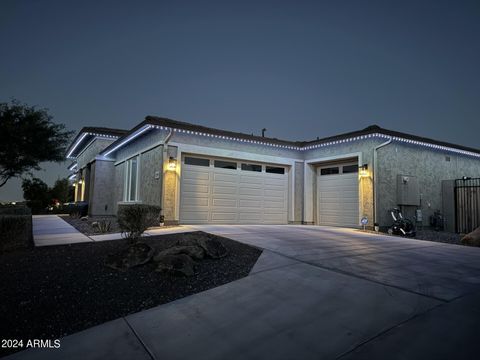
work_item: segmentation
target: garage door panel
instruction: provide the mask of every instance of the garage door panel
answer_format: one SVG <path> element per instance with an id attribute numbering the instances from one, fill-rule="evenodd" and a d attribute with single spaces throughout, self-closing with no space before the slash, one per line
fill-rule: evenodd
<path id="1" fill-rule="evenodd" d="M 237 169 L 227 169 L 189 165 L 183 165 L 180 188 L 180 221 L 184 223 L 246 223 L 260 223 L 283 224 L 287 222 L 288 183 L 288 171 L 283 175 Z M 215 158 L 210 158 L 210 164 L 214 164 Z"/>
<path id="2" fill-rule="evenodd" d="M 217 212 L 218 211 L 212 211 L 211 214 L 211 220 L 216 221 L 214 220 L 221 221 L 236 221 L 237 215 L 237 213 L 235 212 L 225 212 L 221 211 Z"/>
<path id="3" fill-rule="evenodd" d="M 231 174 L 220 174 L 214 173 L 213 175 L 213 179 L 215 183 L 223 183 L 223 182 L 235 184 L 237 181 L 237 179 L 235 175 Z"/>
<path id="4" fill-rule="evenodd" d="M 264 193 L 266 197 L 274 197 L 278 198 L 283 199 L 285 194 L 284 193 L 283 191 L 275 190 L 265 189 Z"/>
<path id="5" fill-rule="evenodd" d="M 197 207 L 203 206 L 208 207 L 208 197 L 184 197 L 182 204 L 184 206 L 199 206 Z"/>
<path id="6" fill-rule="evenodd" d="M 208 185 L 196 184 L 191 184 L 185 183 L 183 186 L 183 191 L 186 193 L 198 194 L 201 193 L 205 194 L 209 193 L 209 187 Z"/>
<path id="7" fill-rule="evenodd" d="M 267 209 L 282 209 L 282 211 L 285 207 L 285 202 L 283 201 L 271 201 L 268 200 L 264 201 L 264 207 Z"/>
<path id="8" fill-rule="evenodd" d="M 276 224 L 284 224 L 287 220 L 287 218 L 285 214 L 264 214 L 264 221 L 269 223 Z"/>
<path id="9" fill-rule="evenodd" d="M 239 220 L 241 221 L 258 222 L 262 222 L 262 219 L 263 217 L 261 212 L 246 212 L 243 211 L 239 212 Z"/>
<path id="10" fill-rule="evenodd" d="M 264 179 L 260 176 L 245 176 L 241 175 L 239 180 L 240 184 L 253 184 L 262 185 L 264 181 Z"/>
<path id="11" fill-rule="evenodd" d="M 260 200 L 240 199 L 239 199 L 239 207 L 244 208 L 260 208 L 262 205 L 262 201 Z"/>
<path id="12" fill-rule="evenodd" d="M 241 187 L 239 189 L 239 195 L 261 196 L 263 196 L 263 189 L 261 188 L 242 187 Z"/>
<path id="13" fill-rule="evenodd" d="M 212 191 L 213 194 L 235 194 L 236 192 L 236 187 L 230 186 L 213 186 Z"/>
<path id="14" fill-rule="evenodd" d="M 189 170 L 185 170 L 182 175 L 182 179 L 184 175 L 184 180 L 207 180 L 207 182 L 210 178 L 210 175 L 208 171 L 199 171 Z"/>
<path id="15" fill-rule="evenodd" d="M 227 199 L 217 198 L 213 198 L 212 201 L 212 206 L 215 207 L 234 207 L 234 209 L 237 205 L 237 200 L 235 199 Z"/>
<path id="16" fill-rule="evenodd" d="M 265 177 L 265 181 L 268 182 L 268 186 L 273 186 L 284 187 L 286 184 L 286 182 L 284 178 L 280 179 L 277 177 Z M 282 176 L 281 174 L 280 176 Z"/>
<path id="17" fill-rule="evenodd" d="M 204 222 L 208 221 L 208 216 L 209 212 L 208 210 L 202 211 L 196 209 L 193 211 L 184 210 L 182 213 L 183 217 L 184 220 L 191 221 L 200 221 Z"/>

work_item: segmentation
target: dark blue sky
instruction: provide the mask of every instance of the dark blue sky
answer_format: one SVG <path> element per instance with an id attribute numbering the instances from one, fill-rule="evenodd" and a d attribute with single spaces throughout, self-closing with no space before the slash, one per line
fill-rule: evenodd
<path id="1" fill-rule="evenodd" d="M 3 0 L 0 9 L 0 102 L 16 98 L 23 102 L 49 108 L 56 121 L 76 130 L 86 125 L 131 128 L 149 114 L 163 116 L 203 125 L 250 133 L 266 127 L 268 136 L 297 140 L 311 139 L 363 128 L 371 124 L 479 148 L 480 117 L 480 1 L 217 1 L 37 1 Z M 0 200 L 21 199 L 20 182 L 12 180 L 0 190 Z M 65 165 L 46 165 L 46 170 L 37 175 L 51 184 L 59 176 L 66 176 Z"/>

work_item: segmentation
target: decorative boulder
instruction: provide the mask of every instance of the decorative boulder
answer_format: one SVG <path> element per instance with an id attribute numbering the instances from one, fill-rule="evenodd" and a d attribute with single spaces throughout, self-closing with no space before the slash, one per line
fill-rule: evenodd
<path id="1" fill-rule="evenodd" d="M 478 228 L 464 236 L 461 240 L 462 244 L 465 245 L 480 247 L 480 227 L 478 227 Z"/>
<path id="2" fill-rule="evenodd" d="M 142 265 L 150 261 L 154 254 L 154 250 L 148 245 L 144 243 L 135 243 L 127 248 L 115 254 L 109 254 L 105 262 L 105 265 L 111 268 L 122 271 L 126 271 L 130 268 L 137 266 Z"/>
<path id="3" fill-rule="evenodd" d="M 213 237 L 202 237 L 197 239 L 197 244 L 204 249 L 206 254 L 210 257 L 215 259 L 220 258 L 221 258 L 227 255 L 227 250 L 219 240 Z"/>
<path id="4" fill-rule="evenodd" d="M 169 248 L 160 252 L 154 257 L 154 261 L 157 261 L 157 259 L 167 255 L 174 255 L 183 254 L 187 255 L 196 260 L 202 260 L 205 256 L 205 252 L 203 248 L 197 245 L 190 245 L 182 246 L 178 245 Z"/>
<path id="5" fill-rule="evenodd" d="M 178 254 L 174 255 L 170 255 L 156 256 L 155 260 L 158 264 L 156 271 L 162 271 L 169 272 L 186 276 L 193 276 L 195 273 L 195 262 L 190 256 L 183 254 Z"/>

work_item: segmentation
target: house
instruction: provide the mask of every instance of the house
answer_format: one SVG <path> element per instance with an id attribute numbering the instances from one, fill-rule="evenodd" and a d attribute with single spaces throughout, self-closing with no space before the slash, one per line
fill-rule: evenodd
<path id="1" fill-rule="evenodd" d="M 407 215 L 426 225 L 435 210 L 445 211 L 448 221 L 454 222 L 454 215 L 451 209 L 443 210 L 450 200 L 445 198 L 445 182 L 464 177 L 480 177 L 480 150 L 371 126 L 361 130 L 311 141 L 297 142 L 244 134 L 201 126 L 159 117 L 147 116 L 145 120 L 129 131 L 96 127 L 82 128 L 67 150 L 67 157 L 73 160 L 71 178 L 76 188 L 76 201 L 88 201 L 90 215 L 115 215 L 120 204 L 144 203 L 161 206 L 166 222 L 192 224 L 208 223 L 223 224 L 313 224 L 352 227 L 361 227 L 361 219 L 367 219 L 369 227 L 376 223 L 387 227 L 392 221 L 388 209 L 400 206 Z"/>

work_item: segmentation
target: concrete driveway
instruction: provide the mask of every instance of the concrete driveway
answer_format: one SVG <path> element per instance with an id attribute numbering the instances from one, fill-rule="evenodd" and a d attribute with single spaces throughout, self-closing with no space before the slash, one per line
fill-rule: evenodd
<path id="1" fill-rule="evenodd" d="M 477 337 L 480 330 L 480 249 L 361 233 L 354 230 L 308 226 L 195 226 L 199 230 L 206 231 L 264 248 L 264 252 L 248 277 L 207 291 L 110 322 L 64 338 L 60 350 L 30 351 L 17 354 L 11 358 L 36 359 L 91 359 L 95 358 L 182 359 L 414 359 L 468 359 L 478 357 Z"/>

